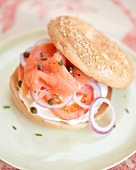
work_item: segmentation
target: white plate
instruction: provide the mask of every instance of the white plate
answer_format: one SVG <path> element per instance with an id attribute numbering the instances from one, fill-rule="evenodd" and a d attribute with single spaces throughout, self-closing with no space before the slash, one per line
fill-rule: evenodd
<path id="1" fill-rule="evenodd" d="M 17 108 L 13 102 L 10 94 L 9 85 L 9 80 L 10 76 L 19 63 L 19 54 L 32 45 L 38 40 L 48 36 L 41 28 L 40 30 L 27 32 L 9 40 L 0 46 L 0 117 L 0 159 L 18 168 L 28 170 L 41 170 L 45 169 L 52 170 L 70 170 L 68 169 L 77 170 L 98 170 L 114 166 L 125 159 L 136 151 L 136 109 L 135 105 L 136 93 L 136 77 L 132 84 L 125 90 L 120 91 L 115 89 L 112 100 L 116 110 L 116 127 L 107 135 L 100 135 L 93 132 L 89 127 L 78 131 L 65 131 L 46 128 L 36 124 L 24 116 Z M 129 56 L 133 58 L 134 65 L 136 65 L 136 54 L 119 42 L 117 42 Z M 8 109 L 2 108 L 5 105 L 9 105 L 12 107 Z M 42 134 L 42 136 L 35 136 L 36 132 Z M 125 108 L 129 109 L 129 113 L 125 112 Z M 18 129 L 14 130 L 12 126 L 14 126 Z"/>

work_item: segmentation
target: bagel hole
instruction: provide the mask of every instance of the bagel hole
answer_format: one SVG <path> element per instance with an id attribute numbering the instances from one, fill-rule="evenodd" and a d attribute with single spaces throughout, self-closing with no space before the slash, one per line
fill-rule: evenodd
<path id="1" fill-rule="evenodd" d="M 107 107 L 107 108 L 104 113 L 100 118 L 96 119 L 96 124 L 97 122 L 98 126 L 102 127 L 106 127 L 107 126 L 111 123 L 112 119 L 112 111 L 110 107 Z"/>

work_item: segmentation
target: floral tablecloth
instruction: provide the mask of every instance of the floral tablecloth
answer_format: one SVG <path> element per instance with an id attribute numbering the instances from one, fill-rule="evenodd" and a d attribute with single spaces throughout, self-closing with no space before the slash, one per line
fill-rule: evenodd
<path id="1" fill-rule="evenodd" d="M 136 52 L 136 0 L 97 0 L 93 1 L 89 0 L 47 0 L 0 0 L 0 42 L 18 33 L 35 28 L 43 27 L 46 26 L 50 19 L 60 15 L 71 15 L 76 16 L 91 23 L 104 32 L 120 40 L 131 48 Z M 136 170 L 136 153 L 129 158 L 123 162 L 116 166 L 109 170 Z M 8 165 L 2 161 L 0 161 L 0 170 L 15 170 L 17 169 Z"/>

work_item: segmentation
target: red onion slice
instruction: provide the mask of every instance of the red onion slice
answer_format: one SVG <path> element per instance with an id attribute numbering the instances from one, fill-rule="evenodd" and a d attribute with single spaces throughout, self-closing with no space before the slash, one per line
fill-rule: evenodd
<path id="1" fill-rule="evenodd" d="M 21 53 L 20 58 L 20 63 L 24 69 L 25 65 L 26 67 L 26 63 L 23 53 Z"/>
<path id="2" fill-rule="evenodd" d="M 24 53 L 21 53 L 20 56 L 20 65 L 21 63 L 22 67 L 25 67 L 26 66 L 26 62 L 24 57 Z M 25 52 L 30 52 L 33 48 L 34 47 L 30 47 L 26 49 Z"/>
<path id="3" fill-rule="evenodd" d="M 92 86 L 95 92 L 96 97 L 101 97 L 102 96 L 101 89 L 99 85 L 96 81 L 92 81 L 91 83 L 90 81 L 88 85 Z"/>
<path id="4" fill-rule="evenodd" d="M 101 96 L 98 96 L 100 97 L 103 96 L 101 97 L 106 97 L 108 93 L 108 86 L 102 83 L 98 82 L 97 83 L 99 87 L 101 92 Z"/>
<path id="5" fill-rule="evenodd" d="M 101 95 L 101 91 L 100 87 L 96 81 L 92 81 L 91 83 L 90 81 L 88 85 L 92 87 L 93 87 L 93 88 L 95 92 L 96 97 L 101 97 L 102 93 Z M 81 102 L 78 98 L 76 94 L 76 91 L 73 96 L 73 99 L 79 106 L 83 108 L 88 109 L 90 108 L 90 105 L 87 105 Z"/>
<path id="6" fill-rule="evenodd" d="M 89 114 L 89 121 L 90 125 L 94 131 L 100 134 L 105 134 L 111 131 L 115 123 L 115 111 L 113 106 L 110 100 L 104 97 L 98 97 L 100 98 L 96 98 L 92 103 L 90 107 Z M 112 119 L 109 125 L 105 127 L 102 127 L 97 124 L 95 120 L 94 116 L 97 112 L 102 103 L 106 103 L 110 106 L 112 113 Z"/>
<path id="7" fill-rule="evenodd" d="M 47 43 L 50 43 L 51 42 L 50 39 L 46 38 L 47 39 L 42 39 L 36 42 L 33 47 L 28 48 L 24 51 L 26 52 L 30 52 L 35 46 L 40 45 Z M 21 53 L 20 58 L 20 65 L 21 63 L 22 67 L 25 67 L 26 66 L 26 62 L 24 57 L 24 53 Z"/>
<path id="8" fill-rule="evenodd" d="M 57 109 L 61 108 L 65 106 L 72 100 L 73 96 L 74 95 L 72 95 L 68 97 L 67 98 L 63 103 L 59 104 L 49 105 L 50 104 L 43 102 L 45 101 L 39 100 L 37 102 L 37 96 L 35 92 L 31 89 L 30 92 L 31 96 L 34 101 L 35 103 L 36 101 L 36 104 L 40 105 L 42 107 L 50 109 Z"/>
<path id="9" fill-rule="evenodd" d="M 51 40 L 47 38 L 43 38 L 45 39 L 42 39 L 36 42 L 34 46 L 41 45 L 46 43 L 50 43 L 51 41 Z"/>
<path id="10" fill-rule="evenodd" d="M 73 100 L 81 107 L 87 109 L 89 109 L 90 105 L 87 105 L 81 102 L 78 98 L 76 94 L 76 91 L 73 95 Z"/>

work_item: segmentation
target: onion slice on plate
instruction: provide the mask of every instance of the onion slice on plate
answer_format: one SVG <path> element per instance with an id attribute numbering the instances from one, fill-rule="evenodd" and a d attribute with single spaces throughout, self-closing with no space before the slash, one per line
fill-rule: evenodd
<path id="1" fill-rule="evenodd" d="M 92 103 L 89 110 L 89 121 L 90 125 L 94 131 L 100 134 L 105 134 L 111 131 L 115 123 L 115 111 L 113 105 L 110 100 L 104 97 L 99 97 L 95 99 Z M 112 115 L 112 120 L 111 120 L 110 124 L 105 127 L 102 127 L 97 124 L 94 117 L 102 103 L 106 103 L 110 106 L 112 113 L 111 111 Z"/>
<path id="2" fill-rule="evenodd" d="M 47 103 L 41 100 L 38 100 L 37 102 L 37 96 L 35 92 L 31 89 L 30 92 L 32 98 L 36 103 L 37 104 L 41 106 L 42 107 L 50 109 L 57 109 L 61 108 L 65 106 L 72 100 L 73 96 L 73 95 L 70 96 L 66 98 L 66 100 L 62 103 L 58 104 L 50 105 Z"/>

